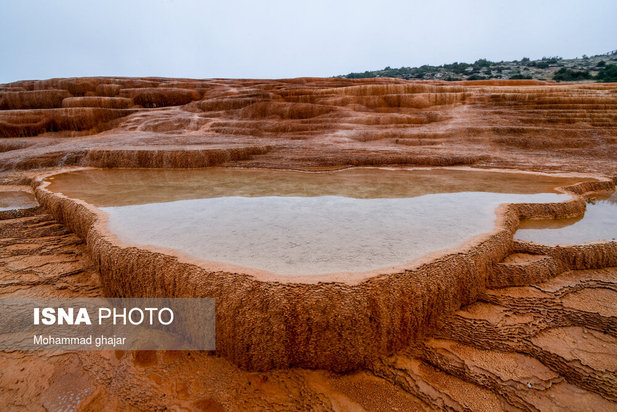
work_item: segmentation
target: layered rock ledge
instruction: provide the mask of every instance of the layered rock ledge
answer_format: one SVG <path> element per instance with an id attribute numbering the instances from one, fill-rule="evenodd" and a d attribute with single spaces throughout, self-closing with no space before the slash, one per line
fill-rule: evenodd
<path id="1" fill-rule="evenodd" d="M 533 81 L 426 82 L 395 79 L 327 79 L 307 78 L 278 80 L 178 79 L 152 78 L 144 79 L 102 77 L 24 81 L 0 85 L 0 136 L 11 138 L 0 140 L 0 170 L 8 170 L 90 164 L 83 160 L 84 152 L 112 149 L 126 151 L 165 146 L 221 145 L 270 148 L 269 152 L 241 160 L 243 165 L 261 167 L 306 168 L 404 164 L 408 165 L 496 167 L 543 171 L 597 172 L 614 175 L 617 171 L 617 86 L 613 84 L 561 84 Z M 164 167 L 194 167 L 194 163 L 175 156 Z M 149 158 L 137 161 L 139 167 L 153 167 Z M 107 163 L 111 167 L 124 164 L 120 161 Z"/>

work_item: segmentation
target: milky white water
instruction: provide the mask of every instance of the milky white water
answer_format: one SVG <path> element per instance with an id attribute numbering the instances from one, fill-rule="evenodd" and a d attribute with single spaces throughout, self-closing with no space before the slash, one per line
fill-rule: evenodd
<path id="1" fill-rule="evenodd" d="M 427 195 L 411 198 L 385 199 L 358 199 L 335 196 L 311 197 L 227 197 L 101 208 L 109 217 L 109 229 L 126 243 L 151 245 L 179 250 L 193 257 L 254 268 L 287 275 L 323 274 L 336 272 L 367 271 L 402 264 L 438 250 L 455 247 L 474 236 L 489 232 L 494 228 L 495 210 L 500 203 L 531 202 L 556 202 L 566 200 L 568 196 L 555 194 L 504 194 L 473 192 Z"/>

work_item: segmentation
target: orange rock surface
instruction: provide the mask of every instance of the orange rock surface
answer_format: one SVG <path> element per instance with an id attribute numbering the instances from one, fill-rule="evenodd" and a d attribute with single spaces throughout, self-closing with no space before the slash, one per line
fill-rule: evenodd
<path id="1" fill-rule="evenodd" d="M 120 164 L 129 146 L 155 147 L 221 144 L 235 147 L 244 145 L 269 147 L 269 153 L 244 163 L 256 166 L 296 168 L 395 164 L 418 165 L 465 165 L 530 169 L 615 172 L 617 151 L 617 87 L 613 84 L 560 84 L 529 81 L 419 82 L 388 79 L 368 79 L 362 80 L 305 78 L 285 80 L 219 80 L 99 78 L 78 78 L 17 82 L 0 86 L 0 136 L 15 138 L 3 142 L 0 164 L 2 170 L 69 165 L 88 165 L 87 152 L 92 149 L 114 147 Z"/>
<path id="2" fill-rule="evenodd" d="M 314 169 L 369 165 L 424 165 L 556 171 L 591 172 L 607 177 L 604 182 L 582 184 L 568 189 L 579 197 L 568 203 L 544 206 L 520 205 L 503 212 L 498 234 L 458 256 L 407 275 L 394 274 L 357 285 L 267 285 L 248 278 L 235 278 L 237 289 L 255 298 L 246 305 L 285 303 L 298 312 L 289 326 L 298 338 L 315 338 L 303 329 L 303 319 L 310 313 L 340 311 L 331 331 L 317 318 L 315 324 L 325 341 L 313 344 L 297 341 L 303 351 L 293 352 L 282 340 L 244 333 L 246 322 L 264 322 L 268 319 L 231 316 L 243 301 L 231 299 L 222 305 L 218 321 L 230 326 L 220 335 L 223 350 L 216 354 L 165 352 L 71 352 L 62 354 L 1 352 L 0 407 L 10 410 L 76 409 L 85 410 L 293 410 L 304 409 L 329 410 L 617 410 L 617 253 L 615 242 L 551 248 L 511 239 L 520 218 L 580 215 L 584 197 L 597 190 L 611 190 L 617 170 L 617 84 L 559 84 L 530 81 L 417 82 L 388 79 L 193 80 L 179 79 L 78 78 L 18 82 L 0 86 L 0 184 L 38 186 L 39 169 L 72 166 L 121 167 L 204 167 L 214 165 Z M 0 296 L 88 296 L 140 294 L 138 279 L 126 280 L 120 274 L 136 256 L 143 263 L 156 262 L 171 275 L 188 270 L 196 280 L 204 272 L 140 250 L 131 255 L 100 237 L 91 212 L 48 193 L 40 186 L 35 189 L 42 207 L 0 214 Z M 233 281 L 222 273 L 172 292 L 182 296 L 197 287 L 206 292 L 225 293 L 221 285 Z M 357 303 L 372 310 L 378 317 L 365 319 Z M 286 314 L 274 311 L 271 322 L 284 322 Z M 139 269 L 148 277 L 156 265 L 148 264 Z M 155 287 L 164 288 L 174 280 L 166 278 Z M 393 311 L 403 303 L 413 311 Z M 297 291 L 314 297 L 299 300 Z M 149 294 L 165 293 L 151 286 Z"/>

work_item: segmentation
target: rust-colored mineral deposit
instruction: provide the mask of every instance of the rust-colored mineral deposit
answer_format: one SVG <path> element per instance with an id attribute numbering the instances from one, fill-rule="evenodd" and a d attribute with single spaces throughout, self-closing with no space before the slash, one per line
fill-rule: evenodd
<path id="1" fill-rule="evenodd" d="M 427 82 L 384 79 L 191 80 L 187 79 L 99 77 L 24 81 L 0 85 L 0 194 L 15 205 L 0 209 L 0 297 L 83 297 L 106 296 L 157 297 L 216 297 L 217 352 L 0 352 L 0 409 L 7 410 L 509 410 L 617 410 L 617 241 L 609 239 L 579 244 L 544 245 L 513 238 L 521 220 L 581 218 L 589 199 L 614 192 L 617 178 L 617 85 L 596 83 L 560 84 L 528 80 L 447 82 Z M 153 248 L 123 244 L 107 230 L 106 217 L 96 206 L 51 190 L 47 177 L 84 168 L 203 168 L 212 166 L 290 169 L 316 173 L 361 166 L 473 168 L 559 174 L 574 180 L 558 190 L 571 198 L 557 203 L 504 204 L 498 208 L 495 229 L 457 248 L 396 269 L 314 280 L 270 277 L 231 268 L 217 268 Z"/>

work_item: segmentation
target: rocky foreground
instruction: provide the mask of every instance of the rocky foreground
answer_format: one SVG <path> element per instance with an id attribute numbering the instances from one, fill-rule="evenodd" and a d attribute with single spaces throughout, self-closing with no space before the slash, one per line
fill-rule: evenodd
<path id="1" fill-rule="evenodd" d="M 0 164 L 0 182 L 6 185 L 30 185 L 40 169 L 73 166 L 124 167 L 203 167 L 213 165 L 317 169 L 367 165 L 450 166 L 454 165 L 546 171 L 592 172 L 610 177 L 617 175 L 617 84 L 555 84 L 530 81 L 453 83 L 331 79 L 257 80 L 202 80 L 93 78 L 19 82 L 0 86 Z M 432 331 L 402 350 L 375 360 L 360 371 L 345 374 L 296 368 L 247 373 L 225 359 L 206 353 L 150 352 L 1 353 L 0 405 L 9 410 L 55 410 L 69 407 L 85 410 L 298 410 L 434 410 L 617 410 L 617 269 L 613 257 L 585 262 L 585 256 L 564 266 L 568 256 L 550 256 L 519 243 L 493 272 L 529 280 L 516 286 L 488 281 L 477 301 L 443 317 Z M 0 296 L 102 296 L 104 288 L 84 242 L 41 208 L 0 214 Z"/>

